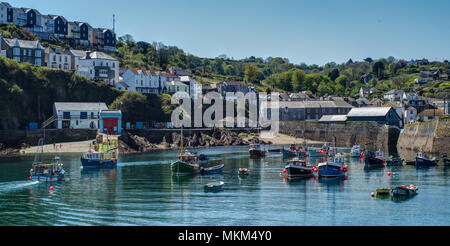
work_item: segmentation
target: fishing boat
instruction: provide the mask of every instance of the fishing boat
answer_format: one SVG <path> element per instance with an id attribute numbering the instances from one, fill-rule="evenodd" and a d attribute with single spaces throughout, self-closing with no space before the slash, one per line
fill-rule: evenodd
<path id="1" fill-rule="evenodd" d="M 408 187 L 404 185 L 403 186 L 397 187 L 392 188 L 390 192 L 391 196 L 395 197 L 399 196 L 406 197 L 410 197 L 416 195 L 418 191 L 418 187 L 411 185 Z"/>
<path id="2" fill-rule="evenodd" d="M 250 157 L 261 158 L 266 156 L 266 151 L 261 148 L 263 147 L 259 144 L 251 144 L 250 147 L 249 151 Z"/>
<path id="3" fill-rule="evenodd" d="M 245 168 L 241 168 L 238 170 L 238 174 L 241 175 L 245 176 L 249 175 L 249 170 Z"/>
<path id="4" fill-rule="evenodd" d="M 223 163 L 222 165 L 218 165 L 213 167 L 205 168 L 201 166 L 200 167 L 200 174 L 203 175 L 219 174 L 223 172 L 224 167 Z"/>
<path id="5" fill-rule="evenodd" d="M 319 177 L 326 177 L 324 178 L 333 177 L 341 177 L 345 176 L 346 172 L 348 172 L 348 166 L 344 166 L 344 155 L 343 155 L 339 153 L 333 157 L 331 161 L 327 161 L 323 163 L 320 163 L 318 166 Z"/>
<path id="6" fill-rule="evenodd" d="M 323 157 L 327 156 L 330 150 L 330 146 L 329 148 L 328 144 L 325 144 L 321 147 L 323 148 L 309 148 L 308 151 L 308 156 L 311 157 Z"/>
<path id="7" fill-rule="evenodd" d="M 398 157 L 394 157 L 390 156 L 391 157 L 386 158 L 386 165 L 389 166 L 402 166 L 404 161 L 402 158 Z"/>
<path id="8" fill-rule="evenodd" d="M 63 165 L 59 156 L 55 156 L 54 160 L 50 163 L 46 163 L 42 162 L 41 157 L 43 153 L 44 138 L 38 139 L 38 147 L 35 156 L 34 161 L 30 170 L 30 180 L 35 181 L 39 181 L 50 182 L 64 180 L 65 178 L 66 172 L 63 167 Z M 44 135 L 45 138 L 45 132 Z"/>
<path id="9" fill-rule="evenodd" d="M 221 182 L 210 183 L 205 185 L 204 188 L 205 192 L 217 192 L 221 191 L 225 183 L 221 181 Z"/>
<path id="10" fill-rule="evenodd" d="M 307 148 L 308 147 L 299 145 L 293 144 L 292 144 L 289 149 L 284 149 L 283 147 L 282 153 L 283 151 L 283 156 L 292 158 L 295 157 L 306 157 L 307 155 Z"/>
<path id="11" fill-rule="evenodd" d="M 375 153 L 374 153 L 371 151 L 366 151 L 364 156 L 363 158 L 365 165 L 370 167 L 373 166 L 384 166 L 384 165 L 386 161 L 384 158 L 384 153 L 380 150 Z"/>
<path id="12" fill-rule="evenodd" d="M 176 161 L 171 164 L 170 167 L 173 175 L 183 176 L 184 175 L 190 175 L 200 173 L 199 157 L 196 154 L 188 152 L 184 153 L 183 131 L 183 127 L 181 127 L 181 136 L 180 153 L 179 160 Z"/>
<path id="13" fill-rule="evenodd" d="M 350 153 L 350 157 L 353 158 L 360 158 L 362 153 L 363 153 L 364 149 L 359 145 L 354 145 L 356 146 L 353 146 Z"/>
<path id="14" fill-rule="evenodd" d="M 34 181 L 38 181 L 51 182 L 64 180 L 66 172 L 63 168 L 63 164 L 61 163 L 60 159 L 57 155 L 53 163 L 41 163 L 37 162 L 33 163 L 32 168 L 30 171 L 30 180 Z"/>
<path id="15" fill-rule="evenodd" d="M 301 160 L 297 158 L 296 159 L 288 161 L 284 170 L 283 171 L 283 175 L 286 176 L 291 179 L 294 178 L 302 178 L 314 176 L 314 172 L 317 171 L 317 167 L 312 166 L 307 164 L 305 160 Z"/>
<path id="16" fill-rule="evenodd" d="M 437 166 L 439 160 L 435 158 L 430 158 L 428 154 L 420 152 L 416 155 L 415 162 L 416 167 L 422 167 Z"/>

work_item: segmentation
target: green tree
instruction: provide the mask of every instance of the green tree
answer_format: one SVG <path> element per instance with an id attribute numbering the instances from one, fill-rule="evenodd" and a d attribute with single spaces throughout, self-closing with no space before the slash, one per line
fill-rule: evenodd
<path id="1" fill-rule="evenodd" d="M 294 91 L 301 91 L 305 89 L 305 83 L 306 73 L 302 70 L 296 68 L 292 70 L 292 77 L 291 81 L 293 88 Z"/>
<path id="2" fill-rule="evenodd" d="M 254 64 L 250 64 L 246 66 L 245 70 L 244 81 L 248 82 L 253 83 L 257 82 L 258 74 L 258 69 Z"/>
<path id="3" fill-rule="evenodd" d="M 379 61 L 377 61 L 373 66 L 373 73 L 378 77 L 376 78 L 382 79 L 384 75 L 384 71 L 385 67 L 383 62 Z"/>
<path id="4" fill-rule="evenodd" d="M 332 69 L 328 74 L 328 77 L 333 81 L 335 81 L 340 75 L 340 73 L 338 69 L 336 68 Z"/>

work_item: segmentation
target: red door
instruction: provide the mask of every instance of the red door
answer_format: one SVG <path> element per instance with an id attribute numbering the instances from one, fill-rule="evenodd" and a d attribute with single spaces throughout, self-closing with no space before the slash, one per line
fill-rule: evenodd
<path id="1" fill-rule="evenodd" d="M 118 128 L 118 119 L 116 118 L 104 118 L 103 121 L 103 129 L 104 133 L 116 133 Z"/>

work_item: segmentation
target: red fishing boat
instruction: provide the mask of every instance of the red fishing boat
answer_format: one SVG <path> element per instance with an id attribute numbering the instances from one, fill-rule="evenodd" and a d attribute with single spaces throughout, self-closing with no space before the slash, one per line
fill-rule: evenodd
<path id="1" fill-rule="evenodd" d="M 261 148 L 263 147 L 259 144 L 251 144 L 250 147 L 249 151 L 250 157 L 254 157 L 258 158 L 265 157 L 266 155 L 266 151 Z"/>

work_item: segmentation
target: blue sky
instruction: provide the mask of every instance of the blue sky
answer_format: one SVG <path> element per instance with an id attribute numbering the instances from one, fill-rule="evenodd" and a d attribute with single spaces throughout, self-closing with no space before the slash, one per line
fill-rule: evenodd
<path id="1" fill-rule="evenodd" d="M 341 63 L 350 59 L 361 60 L 367 57 L 377 58 L 392 56 L 406 59 L 417 58 L 427 58 L 433 60 L 450 59 L 450 1 L 446 0 L 427 1 L 423 0 L 288 0 L 166 0 L 162 1 L 150 0 L 70 0 L 5 0 L 15 7 L 29 7 L 38 9 L 41 13 L 62 15 L 70 20 L 85 21 L 96 27 L 112 27 L 112 14 L 116 14 L 116 31 L 118 35 L 131 34 L 136 41 L 161 42 L 167 45 L 175 45 L 187 52 L 202 57 L 214 57 L 223 54 L 236 59 L 250 56 L 261 57 L 284 57 L 297 64 L 302 63 L 322 65 L 332 61 Z"/>

